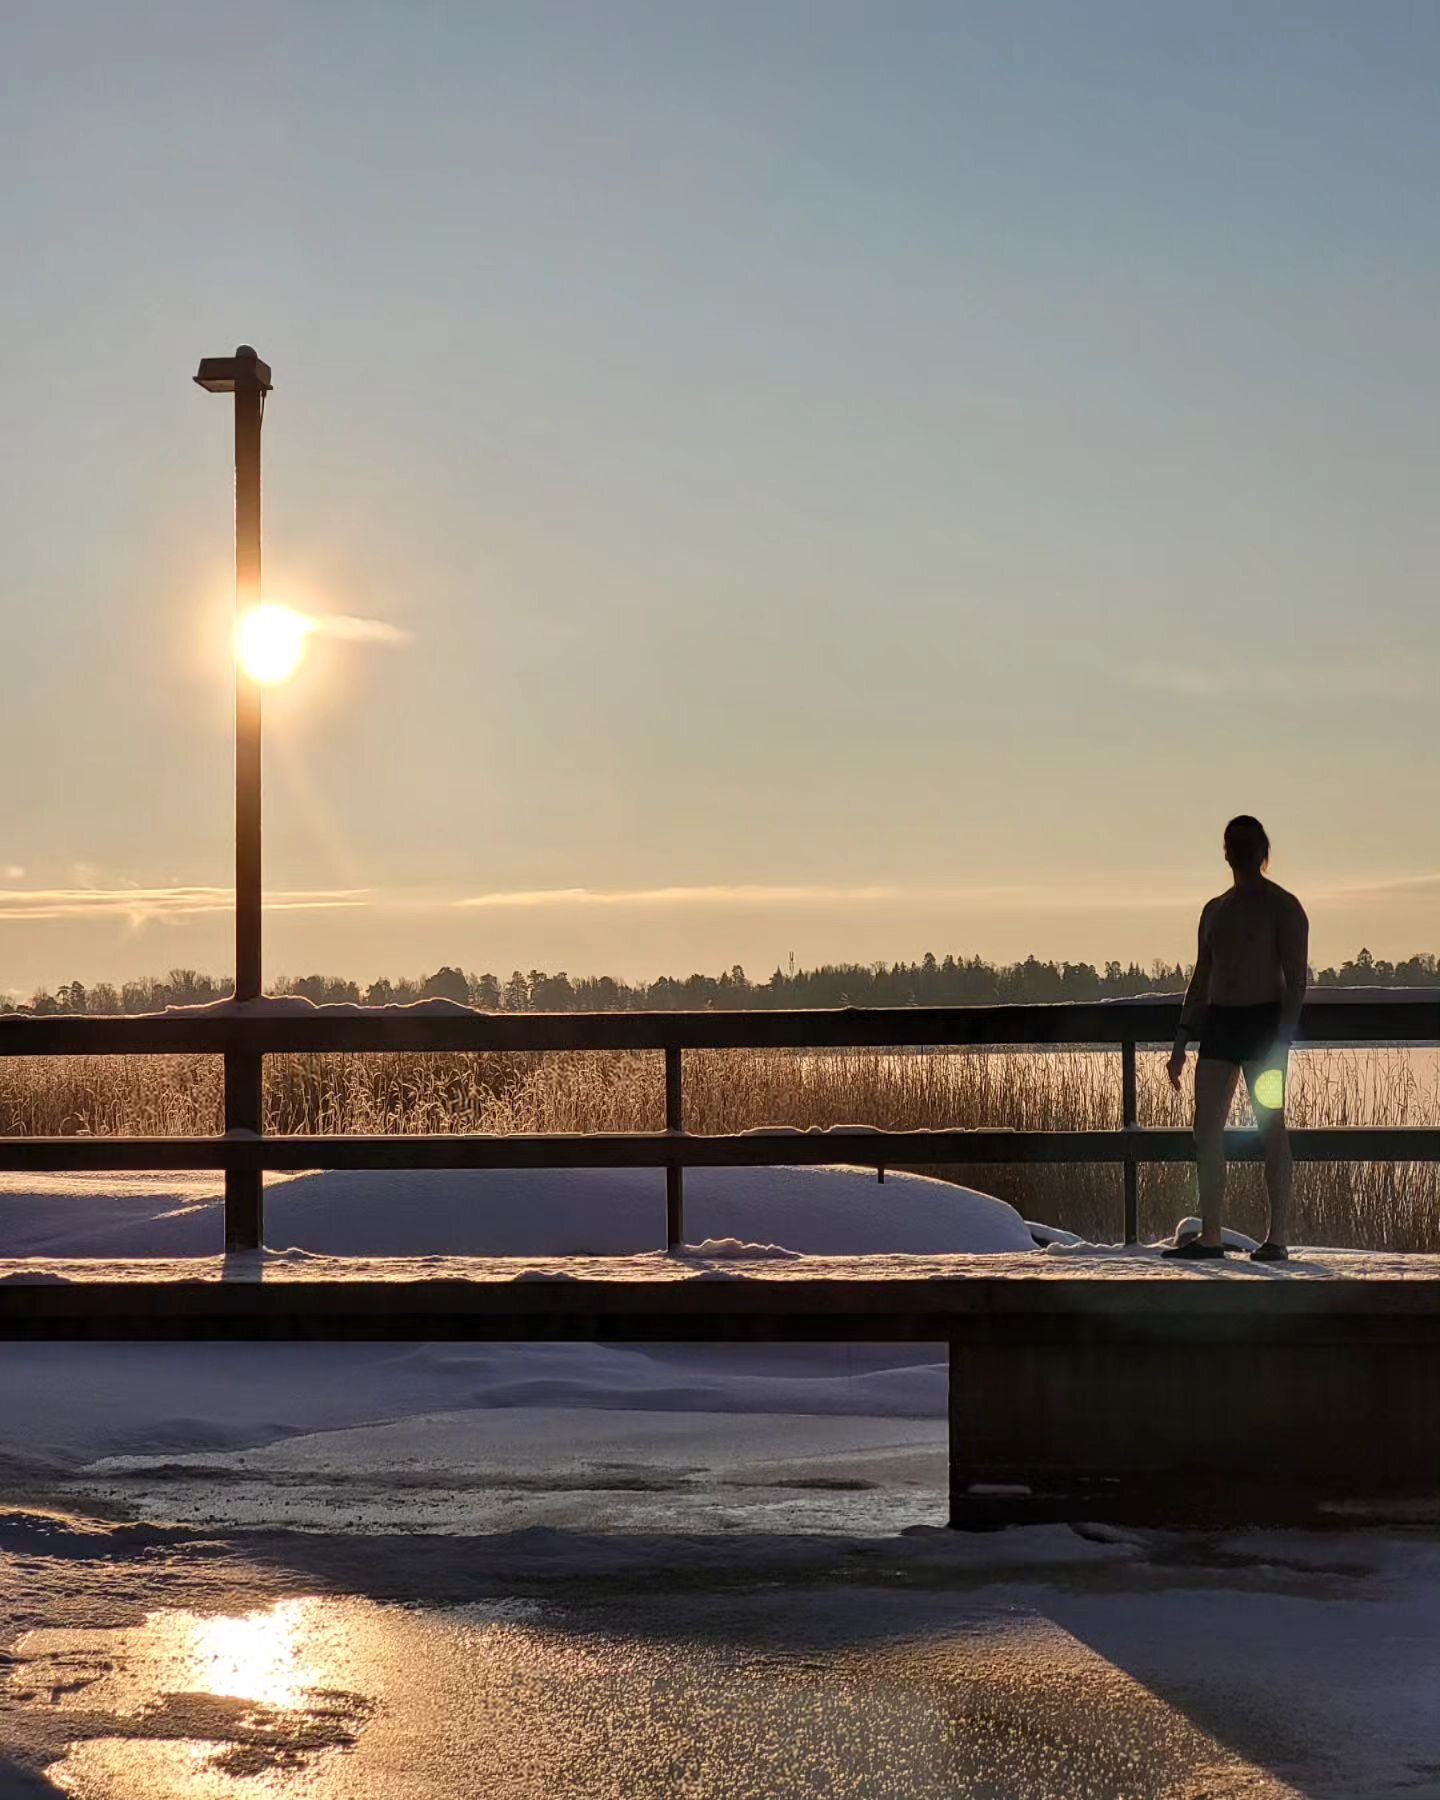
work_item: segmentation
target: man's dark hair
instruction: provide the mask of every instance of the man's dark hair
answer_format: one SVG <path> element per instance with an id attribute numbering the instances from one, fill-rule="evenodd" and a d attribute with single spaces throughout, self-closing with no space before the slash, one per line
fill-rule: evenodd
<path id="1" fill-rule="evenodd" d="M 1270 842 L 1261 821 L 1250 815 L 1238 815 L 1230 820 L 1225 827 L 1224 840 L 1228 860 L 1243 871 L 1260 871 L 1267 868 L 1270 854 Z"/>

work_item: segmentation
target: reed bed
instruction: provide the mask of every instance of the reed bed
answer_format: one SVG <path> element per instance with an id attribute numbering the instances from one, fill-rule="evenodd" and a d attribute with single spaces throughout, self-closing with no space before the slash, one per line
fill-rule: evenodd
<path id="1" fill-rule="evenodd" d="M 866 1124 L 888 1129 L 998 1125 L 1032 1130 L 1113 1129 L 1121 1123 L 1119 1060 L 1115 1053 L 1002 1051 L 926 1054 L 867 1050 L 814 1053 L 782 1051 L 691 1052 L 685 1058 L 685 1121 L 690 1130 L 715 1134 L 770 1125 Z M 334 1054 L 275 1056 L 266 1062 L 266 1128 L 275 1134 L 652 1131 L 663 1127 L 663 1059 L 656 1053 L 577 1052 L 549 1054 Z M 181 1135 L 222 1130 L 223 1067 L 217 1057 L 162 1056 L 152 1058 L 0 1058 L 0 1135 Z M 1440 1251 L 1440 1167 L 1428 1163 L 1297 1166 L 1295 1240 L 1367 1248 Z M 1440 1056 L 1434 1052 L 1391 1049 L 1300 1052 L 1293 1058 L 1289 1112 L 1295 1125 L 1404 1125 L 1440 1123 Z M 956 1166 L 928 1172 L 999 1194 L 1032 1218 L 1105 1241 L 1121 1235 L 1121 1172 L 1112 1166 Z M 1141 1170 L 1141 1235 L 1159 1237 L 1195 1205 L 1194 1172 L 1189 1165 L 1155 1165 Z M 1189 1119 L 1190 1094 L 1170 1091 L 1161 1056 L 1141 1055 L 1138 1106 L 1143 1125 L 1183 1126 Z M 1258 1234 L 1265 1223 L 1263 1176 L 1256 1166 L 1234 1169 L 1226 1213 L 1231 1223 Z M 1248 1102 L 1237 1100 L 1236 1123 L 1248 1122 Z"/>

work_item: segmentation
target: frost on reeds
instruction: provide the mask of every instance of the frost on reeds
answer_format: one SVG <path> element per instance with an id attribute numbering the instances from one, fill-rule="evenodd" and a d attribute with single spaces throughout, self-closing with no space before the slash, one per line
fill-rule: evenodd
<path id="1" fill-rule="evenodd" d="M 1115 1129 L 1121 1121 L 1119 1058 L 1114 1052 L 1012 1050 L 926 1054 L 867 1050 L 814 1053 L 783 1051 L 691 1052 L 685 1056 L 685 1124 L 692 1131 L 717 1134 L 770 1125 L 866 1124 L 889 1129 L 1001 1126 L 1030 1130 Z M 560 1052 L 549 1054 L 330 1054 L 274 1056 L 266 1062 L 266 1127 L 276 1133 L 621 1132 L 663 1129 L 663 1059 L 654 1052 Z M 161 1056 L 101 1058 L 0 1058 L 0 1133 L 18 1135 L 213 1133 L 222 1128 L 222 1068 L 216 1057 Z M 1300 1164 L 1296 1171 L 1295 1241 L 1399 1250 L 1440 1249 L 1440 1167 L 1423 1164 Z M 1293 1058 L 1289 1117 L 1295 1126 L 1440 1124 L 1440 1054 L 1397 1049 L 1302 1052 Z M 1121 1174 L 1113 1165 L 966 1166 L 928 1171 L 1002 1195 L 1030 1217 L 1105 1241 L 1122 1234 Z M 1196 1206 L 1192 1166 L 1149 1165 L 1141 1171 L 1141 1235 L 1159 1236 Z M 1160 1055 L 1140 1056 L 1139 1115 L 1143 1125 L 1184 1127 L 1189 1121 L 1190 1096 L 1171 1093 Z M 1257 1235 L 1264 1226 L 1263 1179 L 1255 1165 L 1232 1169 L 1227 1212 L 1230 1223 Z M 1248 1102 L 1237 1099 L 1235 1123 L 1249 1122 Z"/>

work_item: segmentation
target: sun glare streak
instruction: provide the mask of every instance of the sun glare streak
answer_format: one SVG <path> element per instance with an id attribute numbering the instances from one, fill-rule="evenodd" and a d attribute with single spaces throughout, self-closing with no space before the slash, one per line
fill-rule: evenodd
<path id="1" fill-rule="evenodd" d="M 306 640 L 313 627 L 312 622 L 304 615 L 284 606 L 265 604 L 242 614 L 238 628 L 238 653 L 241 667 L 249 678 L 263 685 L 281 684 L 293 675 L 304 657 Z"/>

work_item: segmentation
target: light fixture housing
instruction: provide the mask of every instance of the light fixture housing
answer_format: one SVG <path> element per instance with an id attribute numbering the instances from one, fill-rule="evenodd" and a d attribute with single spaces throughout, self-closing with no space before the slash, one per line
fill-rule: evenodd
<path id="1" fill-rule="evenodd" d="M 235 392 L 239 388 L 257 387 L 263 392 L 270 392 L 272 385 L 270 366 L 258 358 L 256 351 L 251 346 L 241 345 L 232 357 L 208 357 L 201 360 L 194 381 L 208 392 L 226 394 Z"/>

